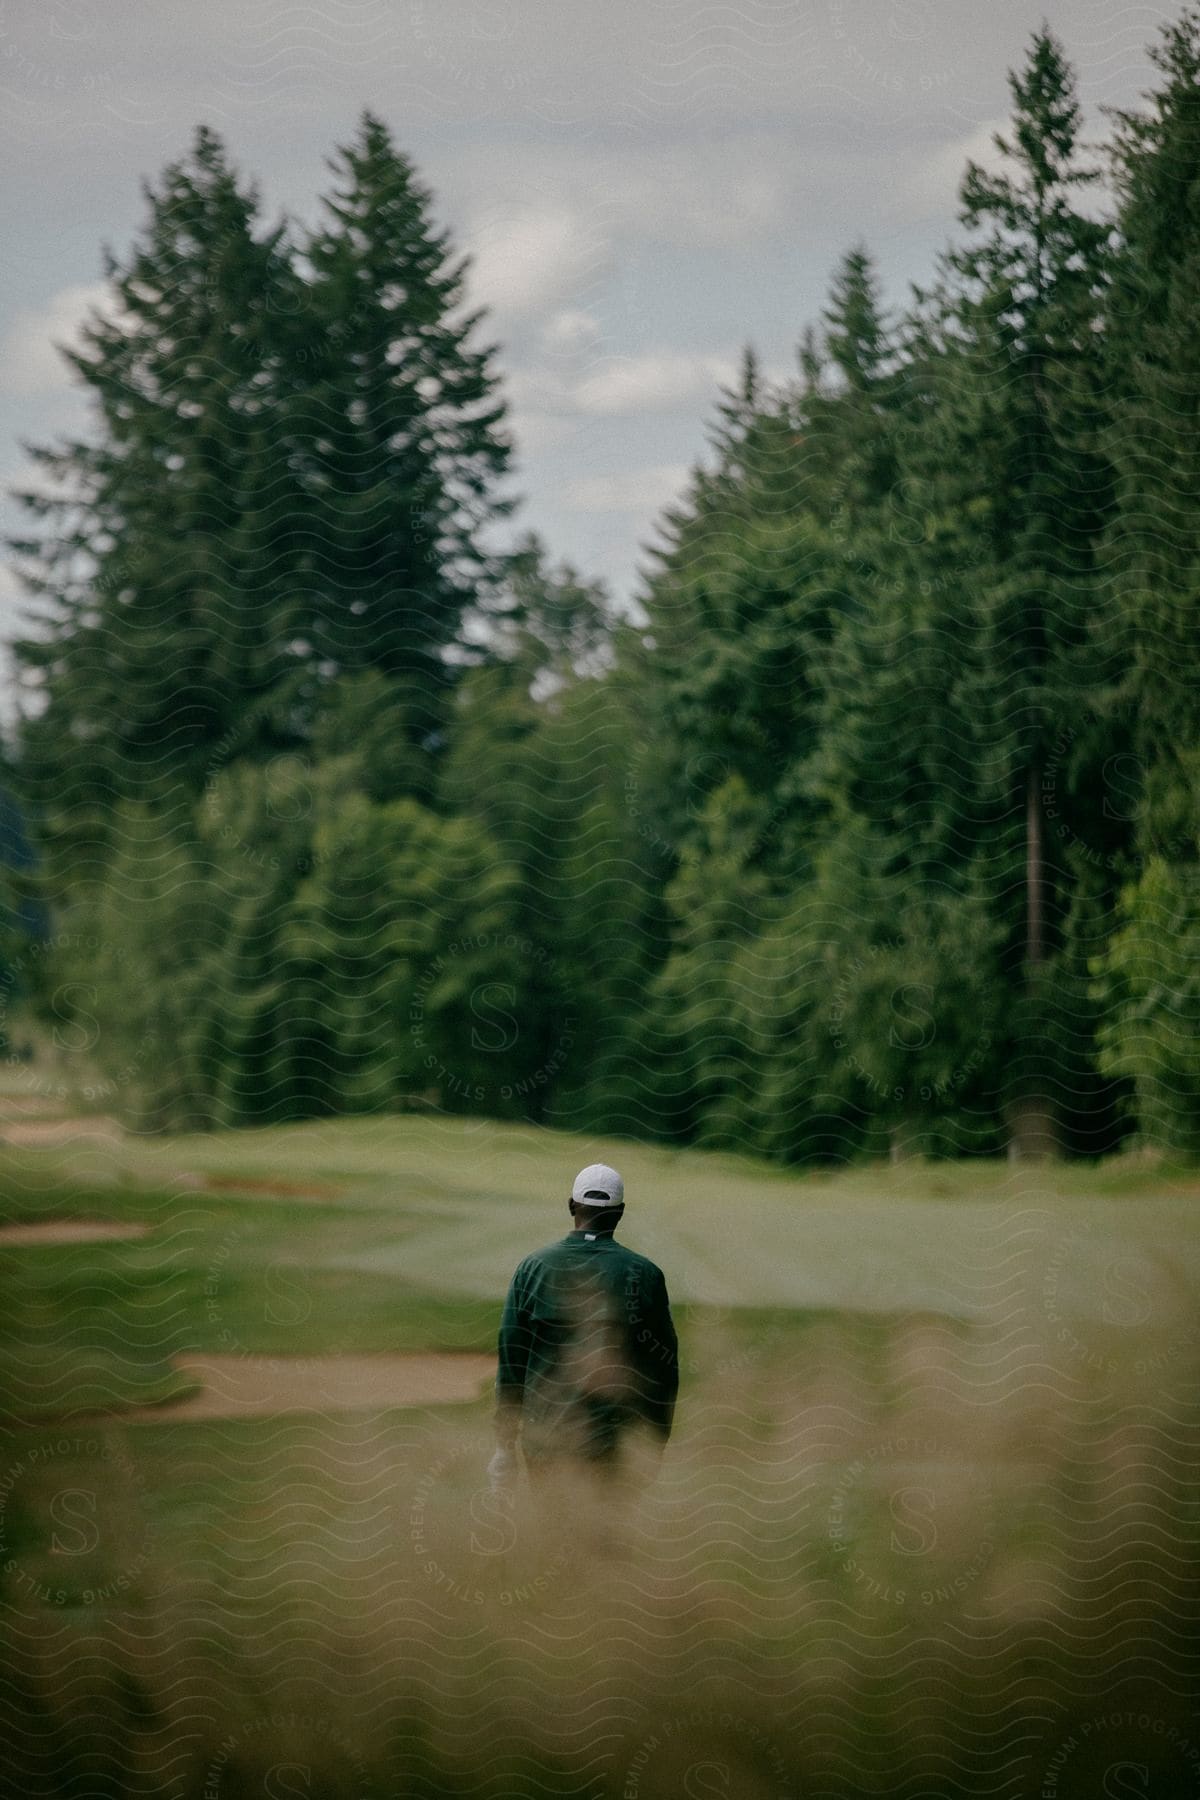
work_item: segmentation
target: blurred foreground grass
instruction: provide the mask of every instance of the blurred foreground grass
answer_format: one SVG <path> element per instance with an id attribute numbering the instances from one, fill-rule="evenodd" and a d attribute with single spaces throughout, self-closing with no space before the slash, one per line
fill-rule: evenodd
<path id="1" fill-rule="evenodd" d="M 744 1163 L 427 1121 L 390 1120 L 229 1137 L 3 1152 L 8 1218 L 106 1218 L 150 1226 L 142 1239 L 0 1249 L 0 1371 L 6 1397 L 0 1499 L 2 1793 L 7 1795 L 350 1796 L 849 1796 L 1192 1794 L 1200 1791 L 1200 1736 L 1195 1729 L 1200 1492 L 1194 1207 L 1187 1171 L 912 1168 L 797 1180 Z M 556 1233 L 563 1171 L 605 1150 L 630 1180 L 629 1240 L 662 1256 L 675 1293 L 686 1366 L 678 1429 L 657 1483 L 627 1515 L 570 1492 L 547 1514 L 525 1493 L 509 1516 L 485 1492 L 486 1405 L 150 1424 L 121 1422 L 120 1408 L 167 1397 L 174 1354 L 203 1348 L 260 1360 L 268 1384 L 279 1359 L 351 1351 L 489 1348 L 505 1276 L 526 1248 Z M 763 1286 L 813 1303 L 754 1305 Z"/>

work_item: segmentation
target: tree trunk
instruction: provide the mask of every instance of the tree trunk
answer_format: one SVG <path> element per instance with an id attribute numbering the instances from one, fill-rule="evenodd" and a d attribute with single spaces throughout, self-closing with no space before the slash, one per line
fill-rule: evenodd
<path id="1" fill-rule="evenodd" d="M 1027 986 L 1033 986 L 1044 957 L 1044 895 L 1045 885 L 1042 808 L 1039 789 L 1040 769 L 1034 761 L 1026 773 L 1026 895 L 1027 909 L 1025 975 Z M 1031 1088 L 1015 1095 L 1006 1108 L 1009 1136 L 1008 1161 L 1045 1159 L 1057 1156 L 1061 1149 L 1054 1103 L 1049 1093 Z M 1037 1008 L 1030 1008 L 1030 1016 L 1038 1018 Z"/>
<path id="2" fill-rule="evenodd" d="M 910 1121 L 903 1121 L 892 1126 L 889 1133 L 889 1162 L 894 1166 L 911 1161 L 920 1156 L 916 1126 Z"/>
<path id="3" fill-rule="evenodd" d="M 1039 965 L 1043 958 L 1044 874 L 1042 818 L 1039 790 L 1039 771 L 1037 765 L 1033 763 L 1028 771 L 1026 789 L 1026 862 L 1027 918 L 1026 961 L 1031 966 Z"/>
<path id="4" fill-rule="evenodd" d="M 1008 1131 L 1007 1158 L 1009 1162 L 1052 1159 L 1060 1156 L 1061 1146 L 1053 1103 L 1049 1097 L 1027 1094 L 1011 1101 L 1005 1109 Z"/>

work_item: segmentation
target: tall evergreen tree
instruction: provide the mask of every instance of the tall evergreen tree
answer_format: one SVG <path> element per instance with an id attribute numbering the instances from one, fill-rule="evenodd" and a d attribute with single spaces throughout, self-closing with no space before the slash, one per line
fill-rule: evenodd
<path id="1" fill-rule="evenodd" d="M 737 388 L 722 396 L 712 437 L 716 466 L 698 476 L 646 588 L 651 648 L 635 686 L 653 719 L 642 758 L 643 807 L 656 839 L 674 847 L 679 868 L 666 894 L 673 917 L 673 951 L 651 990 L 642 1036 L 644 1062 L 660 1070 L 654 1098 L 665 1128 L 696 1130 L 710 1142 L 766 1141 L 759 1100 L 765 1081 L 777 1093 L 798 1091 L 779 1065 L 805 1055 L 798 1038 L 772 1032 L 772 1016 L 785 949 L 774 924 L 792 896 L 809 885 L 829 806 L 813 772 L 831 679 L 831 657 L 847 615 L 863 603 L 865 561 L 856 534 L 889 485 L 889 348 L 873 269 L 864 251 L 854 251 L 837 272 L 820 339 L 809 342 L 800 391 L 765 392 L 748 356 Z M 786 1134 L 791 1145 L 808 1141 L 802 1129 Z"/>
<path id="2" fill-rule="evenodd" d="M 457 639 L 464 610 L 492 590 L 503 563 L 488 531 L 516 502 L 498 492 L 512 455 L 490 346 L 473 343 L 482 312 L 463 312 L 466 259 L 454 256 L 448 235 L 433 224 L 430 195 L 380 119 L 368 111 L 355 138 L 331 162 L 336 184 L 325 202 L 329 217 L 304 244 L 309 276 L 295 327 L 302 371 L 279 424 L 296 448 L 306 506 L 307 555 L 305 653 L 315 668 L 329 675 L 371 667 L 401 681 L 419 701 L 426 731 L 437 722 L 451 673 L 442 653 Z"/>
<path id="3" fill-rule="evenodd" d="M 961 193 L 965 240 L 901 322 L 889 320 L 865 249 L 844 257 L 793 387 L 766 384 L 752 349 L 717 400 L 708 445 L 644 578 L 644 623 L 616 628 L 605 595 L 530 537 L 501 553 L 510 450 L 492 357 L 464 300 L 465 272 L 410 165 L 372 114 L 336 159 L 326 218 L 302 240 L 266 228 L 211 131 L 148 192 L 149 220 L 74 361 L 96 407 L 92 439 L 36 453 L 48 484 L 21 547 L 41 612 L 17 650 L 26 694 L 15 769 L 74 915 L 51 983 L 103 1012 L 99 1054 L 115 1086 L 143 1091 L 147 1123 L 232 1123 L 428 1101 L 806 1158 L 898 1147 L 1104 1146 L 1131 1091 L 1147 1134 L 1196 1148 L 1200 823 L 1195 287 L 1200 273 L 1200 11 L 1164 34 L 1149 110 L 1117 116 L 1118 236 L 1093 215 L 1071 72 L 1047 29 L 1011 82 L 1014 110 L 997 173 L 970 167 Z M 0 918 L 0 976 L 14 946 Z"/>
<path id="4" fill-rule="evenodd" d="M 995 138 L 1005 168 L 993 174 L 971 163 L 962 186 L 962 223 L 974 236 L 946 258 L 936 375 L 940 391 L 930 419 L 937 438 L 927 469 L 925 502 L 933 521 L 950 518 L 971 571 L 967 631 L 976 648 L 967 709 L 977 724 L 978 767 L 993 804 L 993 893 L 1010 926 L 1007 959 L 1022 996 L 1011 1017 L 1009 1105 L 1017 1140 L 1027 1148 L 1049 1146 L 1072 1077 L 1059 1063 L 1066 1036 L 1077 1035 L 1075 1065 L 1086 1059 L 1089 1021 L 1077 1017 L 1078 989 L 1059 982 L 1076 877 L 1071 858 L 1047 835 L 1043 792 L 1056 741 L 1066 734 L 1076 753 L 1057 773 L 1057 796 L 1079 802 L 1090 781 L 1085 752 L 1097 745 L 1089 712 L 1090 630 L 1095 612 L 1095 549 L 1112 500 L 1111 471 L 1097 439 L 1103 372 L 1097 347 L 1110 227 L 1081 208 L 1079 200 L 1099 179 L 1079 145 L 1080 117 L 1073 76 L 1057 40 L 1043 27 L 1021 71 L 1012 73 L 1013 127 Z"/>
<path id="5" fill-rule="evenodd" d="M 665 805 L 655 829 L 677 848 L 695 831 L 705 802 L 730 776 L 740 776 L 752 796 L 770 796 L 784 774 L 811 751 L 820 661 L 842 601 L 837 432 L 816 421 L 817 412 L 837 405 L 811 392 L 799 396 L 765 389 L 748 350 L 737 387 L 722 391 L 710 435 L 714 464 L 698 468 L 683 501 L 664 516 L 664 543 L 654 549 L 642 596 L 649 626 L 624 640 L 624 669 L 645 711 L 646 759 Z"/>
<path id="6" fill-rule="evenodd" d="M 45 484 L 21 497 L 41 528 L 16 544 L 38 606 L 31 631 L 14 646 L 25 703 L 18 744 L 22 780 L 55 876 L 68 865 L 93 877 L 113 806 L 181 782 L 193 791 L 235 744 L 281 745 L 289 740 L 287 694 L 294 663 L 275 603 L 287 584 L 291 485 L 272 403 L 278 368 L 277 326 L 290 276 L 280 230 L 260 231 L 255 192 L 238 181 L 214 132 L 201 127 L 191 154 L 168 168 L 157 187 L 146 187 L 149 221 L 126 261 L 105 257 L 111 302 L 83 328 L 83 349 L 68 356 L 93 401 L 93 437 L 31 452 Z"/>
<path id="7" fill-rule="evenodd" d="M 1115 601 L 1106 614 L 1112 705 L 1131 720 L 1138 767 L 1141 852 L 1181 842 L 1172 822 L 1174 792 L 1189 785 L 1184 763 L 1200 732 L 1200 519 L 1194 499 L 1200 488 L 1200 445 L 1195 422 L 1200 389 L 1200 186 L 1195 173 L 1200 153 L 1200 10 L 1191 7 L 1150 52 L 1164 79 L 1143 111 L 1117 112 L 1112 172 L 1119 201 L 1119 246 L 1105 314 L 1106 369 L 1112 417 L 1105 444 L 1116 468 L 1119 502 L 1107 534 L 1104 567 Z"/>
<path id="8" fill-rule="evenodd" d="M 546 544 L 536 532 L 527 531 L 509 556 L 502 591 L 469 623 L 473 626 L 471 659 L 480 664 L 501 663 L 511 666 L 518 679 L 543 691 L 583 676 L 595 676 L 612 665 L 615 616 L 605 584 L 586 580 L 566 561 L 552 566 Z"/>
<path id="9" fill-rule="evenodd" d="M 1108 782 L 1104 798 L 1134 822 L 1133 854 L 1123 865 L 1131 880 L 1121 899 L 1120 929 L 1094 960 L 1104 1067 L 1134 1082 L 1139 1123 L 1146 1138 L 1194 1153 L 1200 1143 L 1200 719 L 1200 437 L 1200 328 L 1195 304 L 1200 265 L 1200 11 L 1193 7 L 1165 31 L 1151 53 L 1162 79 L 1143 110 L 1118 113 L 1113 159 L 1121 245 L 1105 315 L 1112 414 L 1109 448 L 1118 474 L 1119 503 L 1106 540 L 1105 570 L 1112 604 L 1106 613 L 1111 717 L 1129 723 L 1131 755 L 1111 765 L 1127 778 L 1124 797 Z"/>

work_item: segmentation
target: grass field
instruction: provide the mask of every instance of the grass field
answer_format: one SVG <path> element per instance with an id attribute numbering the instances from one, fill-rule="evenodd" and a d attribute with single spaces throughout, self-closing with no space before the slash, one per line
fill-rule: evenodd
<path id="1" fill-rule="evenodd" d="M 40 1109 L 38 1140 L 0 1146 L 4 1221 L 105 1220 L 145 1229 L 122 1240 L 0 1245 L 0 1576 L 7 1628 L 0 1696 L 8 1752 L 0 1792 L 27 1795 L 638 1795 L 1013 1795 L 1200 1792 L 1200 1737 L 1188 1718 L 1198 1663 L 1200 1173 L 1126 1159 L 1097 1166 L 907 1165 L 798 1176 L 748 1161 L 431 1117 L 343 1121 L 201 1138 L 81 1136 Z M 600 1156 L 623 1169 L 630 1203 L 622 1235 L 665 1266 L 681 1336 L 684 1376 L 677 1432 L 657 1482 L 633 1512 L 614 1520 L 587 1493 L 566 1495 L 549 1520 L 524 1494 L 510 1516 L 485 1493 L 489 1402 L 380 1406 L 370 1390 L 328 1403 L 326 1358 L 490 1351 L 506 1281 L 521 1254 L 567 1228 L 564 1198 L 576 1167 Z M 192 1419 L 169 1408 L 193 1386 L 181 1363 L 231 1358 L 280 1405 L 266 1416 Z M 30 1110 L 13 1094 L 0 1133 L 19 1140 Z"/>

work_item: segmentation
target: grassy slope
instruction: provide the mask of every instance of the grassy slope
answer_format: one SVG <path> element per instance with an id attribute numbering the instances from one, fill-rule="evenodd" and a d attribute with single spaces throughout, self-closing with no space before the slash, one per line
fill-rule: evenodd
<path id="1" fill-rule="evenodd" d="M 1160 1652 L 1179 1624 L 1154 1612 L 1200 1548 L 1193 1490 L 1181 1486 L 1180 1397 L 1155 1392 L 1154 1426 L 1180 1435 L 1157 1448 L 1142 1411 L 1117 1413 L 1103 1376 L 1061 1344 L 1053 1368 L 1034 1343 L 1047 1276 L 1081 1322 L 1104 1307 L 1104 1275 L 1170 1268 L 1195 1279 L 1194 1177 L 1124 1164 L 1015 1175 L 1002 1165 L 863 1170 L 806 1178 L 738 1159 L 427 1119 L 342 1122 L 247 1134 L 0 1153 L 0 1217 L 102 1216 L 150 1224 L 143 1240 L 0 1251 L 0 1386 L 22 1414 L 164 1396 L 171 1352 L 202 1349 L 267 1354 L 492 1344 L 502 1286 L 520 1252 L 566 1225 L 561 1199 L 574 1168 L 598 1156 L 617 1162 L 630 1186 L 629 1238 L 664 1260 L 684 1341 L 685 1397 L 650 1536 L 591 1593 L 557 1576 L 532 1599 L 513 1601 L 477 1513 L 488 1405 L 326 1418 L 319 1414 L 69 1433 L 60 1425 L 0 1433 L 12 1485 L 0 1524 L 8 1589 L 39 1656 L 0 1666 L 0 1692 L 22 1718 L 25 1661 L 41 1671 L 31 1766 L 63 1745 L 80 1758 L 80 1712 L 99 1734 L 92 1761 L 127 1755 L 109 1741 L 126 1691 L 161 1722 L 146 1765 L 172 1770 L 204 1719 L 203 1763 L 242 1718 L 311 1707 L 370 1755 L 377 1792 L 476 1793 L 472 1771 L 527 1752 L 534 1761 L 506 1792 L 583 1792 L 579 1769 L 553 1780 L 564 1720 L 581 1717 L 580 1769 L 616 1728 L 599 1703 L 611 1688 L 635 1738 L 681 1698 L 755 1719 L 795 1768 L 826 1759 L 803 1791 L 835 1793 L 861 1793 L 942 1793 L 943 1742 L 990 1710 L 978 1753 L 994 1766 L 1030 1740 L 1030 1658 L 1046 1660 L 1032 1715 L 1057 1718 L 1056 1670 L 1078 1653 L 1088 1684 L 1110 1691 L 1099 1660 Z M 53 1554 L 53 1498 L 64 1491 L 97 1494 L 98 1549 L 67 1562 Z M 929 1563 L 893 1551 L 895 1493 L 934 1496 L 942 1535 Z M 410 1720 L 444 1740 L 445 1785 L 385 1762 L 423 1741 Z M 922 1753 L 945 1680 L 958 1683 L 916 1786 L 895 1785 L 896 1758 Z M 453 1589 L 432 1580 L 411 1542 L 416 1508 Z M 999 1328 L 988 1346 L 962 1320 L 993 1309 Z M 263 1188 L 270 1182 L 336 1188 L 308 1199 Z M 915 1591 L 945 1568 L 946 1600 Z M 527 1567 L 540 1582 L 546 1557 L 534 1539 Z M 92 1652 L 112 1637 L 112 1677 Z M 829 1521 L 846 1516 L 850 1556 Z"/>
<path id="2" fill-rule="evenodd" d="M 576 1166 L 602 1156 L 625 1173 L 630 1204 L 624 1236 L 664 1264 L 677 1308 L 685 1319 L 716 1309 L 790 1314 L 923 1312 L 960 1320 L 1006 1317 L 1014 1306 L 1031 1309 L 1050 1278 L 1056 1303 L 1082 1321 L 1102 1317 L 1112 1270 L 1144 1289 L 1168 1281 L 1167 1312 L 1200 1285 L 1200 1243 L 1191 1227 L 1196 1176 L 1129 1162 L 1014 1171 L 1002 1163 L 878 1166 L 828 1174 L 793 1174 L 751 1159 L 579 1138 L 478 1120 L 400 1119 L 321 1122 L 254 1132 L 0 1151 L 0 1217 L 97 1216 L 149 1223 L 151 1235 L 138 1241 L 0 1250 L 0 1378 L 18 1416 L 165 1398 L 181 1384 L 166 1359 L 186 1350 L 262 1354 L 490 1347 L 507 1278 L 522 1253 L 567 1228 L 563 1198 Z"/>

